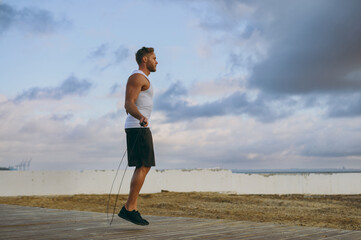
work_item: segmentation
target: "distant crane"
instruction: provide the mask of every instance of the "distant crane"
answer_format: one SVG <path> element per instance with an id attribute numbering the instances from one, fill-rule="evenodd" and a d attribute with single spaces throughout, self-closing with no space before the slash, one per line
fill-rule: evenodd
<path id="1" fill-rule="evenodd" d="M 30 165 L 32 158 L 31 158 L 27 160 L 23 160 L 20 164 L 16 165 L 18 166 L 18 170 L 22 171 L 26 171 L 29 170 L 30 166 Z"/>
<path id="2" fill-rule="evenodd" d="M 32 160 L 31 156 L 30 158 L 26 160 L 22 160 L 19 164 L 17 164 L 14 166 L 10 166 L 6 168 L 1 168 L 0 170 L 13 170 L 24 171 L 28 171 L 30 169 L 30 165 Z"/>

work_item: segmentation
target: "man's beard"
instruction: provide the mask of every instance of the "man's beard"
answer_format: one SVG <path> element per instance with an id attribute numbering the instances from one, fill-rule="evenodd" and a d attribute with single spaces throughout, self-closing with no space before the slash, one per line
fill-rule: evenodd
<path id="1" fill-rule="evenodd" d="M 147 69 L 151 72 L 156 72 L 156 66 L 148 65 L 147 64 Z"/>

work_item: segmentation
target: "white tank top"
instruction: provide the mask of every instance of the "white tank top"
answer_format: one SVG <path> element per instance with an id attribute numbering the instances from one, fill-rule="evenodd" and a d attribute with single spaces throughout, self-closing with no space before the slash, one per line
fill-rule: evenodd
<path id="1" fill-rule="evenodd" d="M 143 71 L 139 70 L 135 70 L 131 75 L 136 74 L 141 74 L 145 76 L 148 80 L 150 84 L 149 88 L 147 90 L 143 91 L 140 92 L 138 97 L 135 103 L 140 113 L 148 119 L 148 128 L 150 124 L 150 118 L 153 106 L 153 90 L 152 85 L 149 80 L 147 76 Z M 130 114 L 128 114 L 125 123 L 125 128 L 140 128 L 139 120 L 135 118 Z"/>

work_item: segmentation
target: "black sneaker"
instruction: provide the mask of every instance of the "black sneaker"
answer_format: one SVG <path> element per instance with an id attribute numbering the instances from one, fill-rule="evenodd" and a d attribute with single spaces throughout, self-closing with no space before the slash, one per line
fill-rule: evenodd
<path id="1" fill-rule="evenodd" d="M 139 212 L 135 210 L 131 211 L 126 210 L 124 205 L 118 214 L 119 217 L 131 222 L 138 225 L 149 225 L 149 222 L 141 217 L 141 216 Z"/>

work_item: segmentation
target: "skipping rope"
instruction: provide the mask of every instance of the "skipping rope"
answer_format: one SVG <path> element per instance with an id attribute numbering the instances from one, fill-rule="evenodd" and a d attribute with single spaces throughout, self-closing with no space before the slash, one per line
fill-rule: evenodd
<path id="1" fill-rule="evenodd" d="M 114 178 L 112 183 L 108 198 L 107 207 L 107 220 L 110 226 L 111 226 L 112 223 L 114 218 L 116 207 L 120 191 L 124 178 L 128 165 L 126 165 L 118 190 L 113 208 L 112 216 L 110 222 L 109 219 L 109 207 L 111 195 L 114 185 L 115 182 L 119 172 L 119 170 L 126 154 L 127 153 L 127 149 L 126 149 L 120 161 Z M 130 156 L 133 151 L 137 142 L 140 132 L 144 132 L 142 131 L 138 131 L 138 133 L 135 139 L 134 143 L 132 147 L 128 153 Z M 140 123 L 141 127 L 143 128 L 146 123 L 145 122 L 141 122 L 143 123 Z"/>

